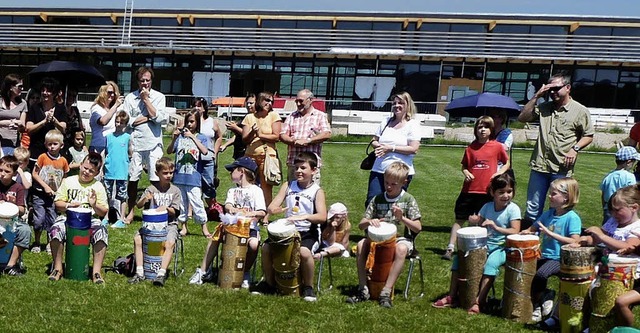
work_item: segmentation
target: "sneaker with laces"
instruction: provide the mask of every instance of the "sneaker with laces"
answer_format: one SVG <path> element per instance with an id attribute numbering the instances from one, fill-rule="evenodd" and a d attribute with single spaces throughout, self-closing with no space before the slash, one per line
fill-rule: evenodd
<path id="1" fill-rule="evenodd" d="M 370 296 L 370 295 L 367 290 L 363 289 L 360 289 L 356 295 L 347 298 L 346 303 L 351 304 L 362 302 L 369 300 Z"/>
<path id="2" fill-rule="evenodd" d="M 243 280 L 241 285 L 241 289 L 249 289 L 250 285 L 248 280 Z"/>
<path id="3" fill-rule="evenodd" d="M 277 289 L 273 286 L 269 285 L 267 282 L 263 280 L 258 283 L 251 291 L 252 294 L 257 295 L 274 295 L 277 293 Z"/>
<path id="4" fill-rule="evenodd" d="M 203 284 L 203 273 L 201 269 L 199 268 L 197 268 L 195 273 L 192 276 L 189 281 L 190 284 L 194 284 L 199 285 Z"/>
<path id="5" fill-rule="evenodd" d="M 165 283 L 167 279 L 167 275 L 166 274 L 164 275 L 157 275 L 153 282 L 152 282 L 154 286 L 163 287 L 164 287 Z"/>
<path id="6" fill-rule="evenodd" d="M 4 274 L 10 276 L 23 276 L 23 274 L 19 267 L 11 266 L 7 266 L 4 270 Z"/>
<path id="7" fill-rule="evenodd" d="M 31 253 L 40 253 L 41 251 L 41 249 L 40 244 L 36 243 L 34 243 L 31 248 Z"/>
<path id="8" fill-rule="evenodd" d="M 442 259 L 447 260 L 452 260 L 454 249 L 450 248 L 447 248 L 445 252 L 441 257 Z"/>
<path id="9" fill-rule="evenodd" d="M 100 273 L 95 273 L 93 276 L 93 282 L 96 284 L 104 284 L 104 282 L 105 282 Z"/>
<path id="10" fill-rule="evenodd" d="M 302 292 L 302 296 L 304 300 L 309 302 L 313 302 L 317 301 L 317 298 L 312 286 L 304 286 Z"/>
<path id="11" fill-rule="evenodd" d="M 145 277 L 137 274 L 128 280 L 128 283 L 132 284 L 136 284 L 144 281 L 145 279 Z"/>
<path id="12" fill-rule="evenodd" d="M 541 311 L 542 313 L 541 306 L 540 308 L 539 306 L 535 308 L 532 313 L 532 322 L 537 323 L 538 323 L 542 320 L 542 316 Z"/>
<path id="13" fill-rule="evenodd" d="M 542 297 L 542 301 L 541 312 L 542 317 L 546 317 L 546 316 L 550 315 L 553 310 L 554 304 L 555 295 L 555 291 L 553 290 L 547 289 L 544 293 Z"/>
<path id="14" fill-rule="evenodd" d="M 382 293 L 379 297 L 379 305 L 382 307 L 387 308 L 391 308 L 392 306 L 392 301 L 390 295 L 382 295 Z"/>

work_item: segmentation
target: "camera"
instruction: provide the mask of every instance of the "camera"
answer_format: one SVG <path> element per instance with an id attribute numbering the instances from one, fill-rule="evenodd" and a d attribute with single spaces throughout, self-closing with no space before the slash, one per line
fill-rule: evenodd
<path id="1" fill-rule="evenodd" d="M 183 135 L 186 131 L 188 129 L 185 127 L 181 128 L 180 127 L 180 131 Z"/>

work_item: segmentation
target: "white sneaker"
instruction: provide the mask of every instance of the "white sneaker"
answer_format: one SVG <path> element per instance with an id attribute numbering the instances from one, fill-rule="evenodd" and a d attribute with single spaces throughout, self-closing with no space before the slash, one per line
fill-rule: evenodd
<path id="1" fill-rule="evenodd" d="M 249 289 L 249 281 L 247 280 L 243 280 L 241 285 L 241 289 Z"/>
<path id="2" fill-rule="evenodd" d="M 191 284 L 201 285 L 203 283 L 202 279 L 203 273 L 200 268 L 197 268 L 195 273 L 192 276 L 189 281 L 190 285 Z"/>
<path id="3" fill-rule="evenodd" d="M 532 315 L 532 321 L 536 323 L 539 323 L 542 319 L 542 313 L 541 307 L 537 307 L 533 310 Z"/>
<path id="4" fill-rule="evenodd" d="M 548 316 L 552 312 L 554 305 L 554 304 L 553 300 L 548 300 L 542 303 L 542 308 L 541 315 L 544 317 Z"/>

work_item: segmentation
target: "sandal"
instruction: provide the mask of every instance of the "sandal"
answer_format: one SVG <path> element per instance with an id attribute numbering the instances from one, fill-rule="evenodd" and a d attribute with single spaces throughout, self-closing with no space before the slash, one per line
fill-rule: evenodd
<path id="1" fill-rule="evenodd" d="M 455 307 L 455 303 L 451 296 L 449 295 L 447 295 L 447 296 L 440 299 L 433 303 L 432 302 L 432 307 L 441 309 L 451 307 Z"/>
<path id="2" fill-rule="evenodd" d="M 62 273 L 58 270 L 54 269 L 49 276 L 49 280 L 52 281 L 58 281 L 62 277 Z"/>
<path id="3" fill-rule="evenodd" d="M 479 314 L 480 312 L 480 308 L 478 304 L 479 303 L 474 303 L 471 308 L 468 309 L 467 313 L 471 315 Z"/>

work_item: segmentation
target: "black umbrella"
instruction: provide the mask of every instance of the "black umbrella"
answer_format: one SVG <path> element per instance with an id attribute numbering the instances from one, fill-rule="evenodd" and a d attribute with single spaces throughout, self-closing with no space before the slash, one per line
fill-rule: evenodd
<path id="1" fill-rule="evenodd" d="M 507 115 L 510 117 L 517 117 L 521 108 L 511 97 L 488 92 L 475 95 L 467 96 L 455 99 L 450 102 L 444 110 L 448 112 L 450 117 L 471 117 L 475 118 L 486 114 L 491 109 L 499 109 L 507 111 Z"/>
<path id="2" fill-rule="evenodd" d="M 96 68 L 90 65 L 75 62 L 65 61 L 53 61 L 48 63 L 42 64 L 34 69 L 28 74 L 33 85 L 45 77 L 51 77 L 56 79 L 60 82 L 62 86 L 87 87 L 95 87 L 105 84 L 105 78 Z"/>

